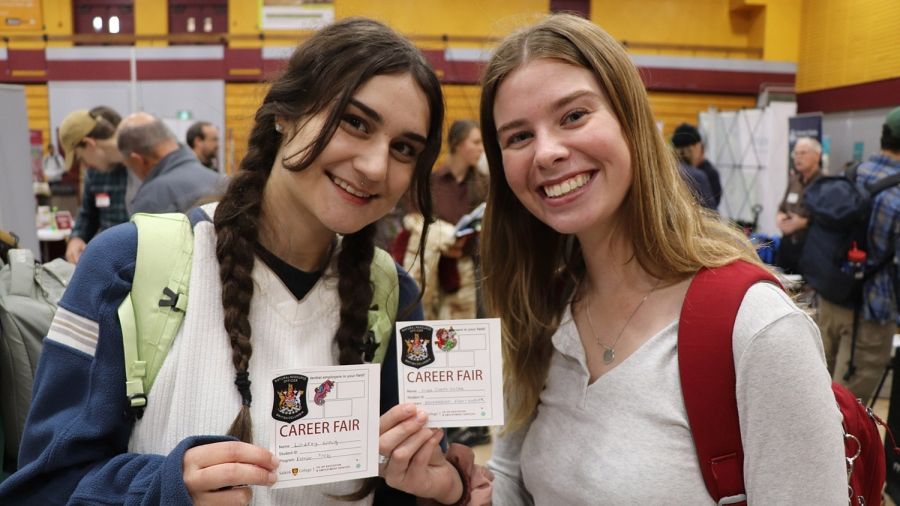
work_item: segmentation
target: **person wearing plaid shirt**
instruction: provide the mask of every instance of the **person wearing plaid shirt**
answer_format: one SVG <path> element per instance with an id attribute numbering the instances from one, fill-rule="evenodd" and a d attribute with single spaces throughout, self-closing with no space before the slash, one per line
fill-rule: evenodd
<path id="1" fill-rule="evenodd" d="M 127 168 L 121 164 L 116 164 L 112 169 L 106 172 L 91 168 L 87 170 L 83 186 L 81 206 L 70 237 L 77 237 L 87 243 L 98 233 L 117 224 L 128 221 L 129 217 L 126 207 L 125 195 L 127 187 L 128 177 Z"/>
<path id="2" fill-rule="evenodd" d="M 77 110 L 69 114 L 60 125 L 59 133 L 60 143 L 65 153 L 65 166 L 68 171 L 77 161 L 88 167 L 81 197 L 81 206 L 66 248 L 66 260 L 76 264 L 88 241 L 98 233 L 117 224 L 128 221 L 129 217 L 126 206 L 126 197 L 130 178 L 116 145 L 116 129 L 122 117 L 110 107 L 98 106 L 90 110 Z"/>
<path id="3" fill-rule="evenodd" d="M 853 310 L 832 303 L 819 296 L 820 325 L 823 329 L 823 336 L 839 329 L 840 340 L 834 374 L 835 380 L 845 385 L 858 397 L 866 401 L 871 396 L 891 356 L 893 336 L 897 331 L 898 315 L 895 287 L 897 268 L 894 264 L 895 243 L 898 238 L 897 229 L 900 224 L 900 186 L 895 186 L 881 192 L 875 196 L 869 225 L 867 243 L 867 269 L 876 271 L 864 284 L 863 297 L 854 355 L 855 372 L 845 381 L 846 359 L 850 352 L 853 321 Z M 881 141 L 881 152 L 860 165 L 857 170 L 856 184 L 863 188 L 900 171 L 900 106 L 889 113 L 883 126 Z"/>

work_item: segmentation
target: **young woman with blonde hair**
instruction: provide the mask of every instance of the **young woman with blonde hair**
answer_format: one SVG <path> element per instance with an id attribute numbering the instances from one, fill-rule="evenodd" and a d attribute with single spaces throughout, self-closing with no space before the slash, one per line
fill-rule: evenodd
<path id="1" fill-rule="evenodd" d="M 657 129 L 639 73 L 620 44 L 592 22 L 570 15 L 553 15 L 502 40 L 488 64 L 483 82 L 481 121 L 490 174 L 488 206 L 481 240 L 487 311 L 503 318 L 507 425 L 489 463 L 495 474 L 494 501 L 498 504 L 714 504 L 701 475 L 679 383 L 677 339 L 680 309 L 692 277 L 702 268 L 722 266 L 740 260 L 760 265 L 753 249 L 741 233 L 700 208 L 679 174 L 677 161 Z M 762 282 L 748 289 L 734 324 L 733 344 L 747 500 L 751 504 L 837 504 L 848 501 L 840 415 L 831 392 L 819 334 L 813 322 L 776 286 Z"/>

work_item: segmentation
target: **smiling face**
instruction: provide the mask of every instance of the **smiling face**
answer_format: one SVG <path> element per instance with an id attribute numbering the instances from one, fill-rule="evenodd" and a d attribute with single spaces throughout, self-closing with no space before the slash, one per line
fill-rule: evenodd
<path id="1" fill-rule="evenodd" d="M 283 125 L 285 139 L 278 153 L 264 192 L 264 198 L 292 219 L 304 219 L 312 224 L 318 224 L 322 233 L 350 234 L 377 220 L 392 210 L 410 184 L 417 158 L 424 148 L 429 126 L 429 109 L 426 95 L 409 74 L 375 76 L 358 88 L 341 117 L 339 126 L 320 155 L 305 170 L 291 171 L 283 166 L 297 163 L 318 134 L 329 111 L 325 111 L 308 119 L 301 118 L 296 124 Z"/>
<path id="2" fill-rule="evenodd" d="M 589 70 L 553 59 L 537 59 L 524 64 L 509 74 L 498 87 L 493 109 L 506 180 L 519 201 L 538 219 L 560 233 L 583 235 L 611 225 L 631 185 L 633 176 L 629 148 L 618 121 L 596 79 Z"/>

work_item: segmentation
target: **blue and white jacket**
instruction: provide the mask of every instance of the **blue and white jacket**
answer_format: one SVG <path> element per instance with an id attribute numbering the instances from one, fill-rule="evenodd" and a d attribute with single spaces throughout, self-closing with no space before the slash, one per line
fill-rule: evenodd
<path id="1" fill-rule="evenodd" d="M 44 346 L 34 385 L 33 400 L 20 448 L 19 470 L 0 485 L 0 504 L 31 505 L 77 504 L 184 505 L 193 504 L 181 476 L 184 452 L 194 446 L 228 440 L 226 427 L 214 431 L 184 434 L 164 453 L 142 453 L 129 451 L 139 430 L 157 430 L 171 436 L 172 428 L 142 427 L 148 420 L 147 414 L 136 424 L 127 412 L 122 336 L 116 310 L 131 289 L 137 248 L 137 229 L 132 223 L 125 223 L 100 234 L 89 244 L 61 301 Z M 190 318 L 214 320 L 222 313 L 221 305 L 199 303 L 201 295 L 216 300 L 218 279 L 202 279 L 205 274 L 219 269 L 214 254 L 215 235 L 210 222 L 201 222 L 195 226 L 195 245 L 189 304 L 185 320 L 148 399 L 148 414 L 160 397 L 174 394 L 163 386 L 185 376 L 185 371 L 177 368 L 177 353 L 189 353 L 192 340 Z M 284 349 L 285 360 L 290 360 L 290 348 L 301 340 L 265 342 L 272 334 L 258 333 L 253 311 L 268 309 L 264 296 L 267 290 L 272 294 L 289 293 L 260 260 L 253 269 L 256 285 L 250 318 L 254 328 L 254 355 L 266 356 L 266 347 Z M 241 405 L 232 381 L 214 385 L 212 393 L 180 379 L 174 396 L 186 389 L 201 402 L 204 395 L 234 401 L 227 413 L 208 412 L 201 416 L 179 417 L 177 403 L 167 407 L 172 421 L 201 422 L 198 418 L 232 420 Z M 381 370 L 381 413 L 398 403 L 396 353 L 392 339 Z M 257 486 L 254 491 L 254 504 L 292 504 L 299 503 L 277 494 L 316 487 L 273 490 Z M 413 280 L 398 266 L 400 287 L 399 312 L 413 304 L 419 294 Z M 414 498 L 383 486 L 375 495 L 375 504 L 414 504 Z M 192 357 L 197 369 L 213 371 L 223 368 L 215 361 L 216 349 L 207 354 Z M 251 357 L 251 388 L 266 388 L 265 370 L 255 367 Z M 269 410 L 267 395 L 262 390 L 254 396 L 253 409 Z M 315 315 L 329 314 L 336 326 L 339 308 L 322 306 Z M 328 269 L 316 285 L 328 295 Z M 289 323 L 281 323 L 281 329 L 303 337 L 303 329 L 290 327 Z M 414 320 L 422 319 L 422 309 L 418 304 L 407 318 Z M 257 277 L 257 272 L 268 272 L 271 287 Z M 354 490 L 358 482 L 344 482 L 341 491 Z M 319 492 L 322 501 L 301 500 L 301 504 L 332 502 Z M 281 367 L 297 367 L 308 365 L 291 362 Z M 307 297 L 295 304 L 301 308 L 307 303 Z M 255 423 L 254 442 L 261 424 Z M 233 379 L 233 365 L 226 373 Z M 269 322 L 259 322 L 262 327 L 274 325 Z M 318 336 L 310 342 L 324 341 Z M 215 326 L 221 329 L 221 317 Z"/>

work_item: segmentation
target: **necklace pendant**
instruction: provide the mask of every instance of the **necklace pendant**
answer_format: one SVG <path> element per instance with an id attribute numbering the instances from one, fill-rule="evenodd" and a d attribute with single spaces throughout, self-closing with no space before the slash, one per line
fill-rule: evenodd
<path id="1" fill-rule="evenodd" d="M 615 352 L 613 348 L 605 348 L 603 355 L 603 360 L 604 364 L 608 365 L 612 363 L 615 359 Z"/>

